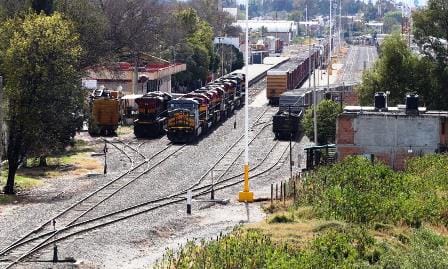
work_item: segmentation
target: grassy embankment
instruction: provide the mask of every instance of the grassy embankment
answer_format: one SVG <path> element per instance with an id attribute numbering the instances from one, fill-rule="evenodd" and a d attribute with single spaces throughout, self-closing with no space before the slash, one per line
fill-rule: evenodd
<path id="1" fill-rule="evenodd" d="M 80 176 L 88 173 L 101 172 L 102 164 L 97 160 L 91 157 L 90 155 L 94 150 L 93 146 L 82 140 L 76 140 L 74 147 L 70 148 L 64 155 L 48 157 L 46 167 L 38 167 L 39 159 L 27 159 L 27 167 L 21 167 L 18 171 L 15 179 L 16 191 L 24 191 L 38 186 L 42 184 L 42 179 L 46 179 L 55 178 L 68 175 L 71 176 Z M 11 196 L 0 194 L 0 204 L 13 202 L 16 198 L 15 196 Z M 7 164 L 6 164 L 1 174 L 0 181 L 0 186 L 2 187 L 6 184 L 7 170 Z"/>
<path id="2" fill-rule="evenodd" d="M 330 167 L 323 167 L 300 182 L 295 204 L 289 199 L 289 205 L 284 206 L 280 203 L 266 205 L 267 211 L 273 212 L 264 222 L 239 228 L 229 235 L 221 237 L 217 240 L 197 242 L 192 241 L 178 251 L 168 251 L 155 268 L 448 268 L 448 199 L 448 155 L 431 155 L 412 159 L 408 164 L 408 169 L 403 172 L 395 172 L 379 162 L 372 166 L 369 161 L 361 158 L 351 158 Z"/>

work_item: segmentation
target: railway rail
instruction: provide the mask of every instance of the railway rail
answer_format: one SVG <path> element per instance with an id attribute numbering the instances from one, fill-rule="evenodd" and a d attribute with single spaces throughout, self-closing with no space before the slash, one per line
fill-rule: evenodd
<path id="1" fill-rule="evenodd" d="M 186 145 L 172 145 L 170 142 L 166 147 L 152 155 L 149 159 L 145 157 L 144 161 L 137 164 L 132 160 L 131 168 L 114 179 L 64 210 L 53 217 L 37 228 L 31 231 L 0 251 L 0 257 L 9 254 L 8 260 L 20 261 L 30 253 L 41 245 L 50 240 L 66 227 L 70 227 L 83 220 L 88 213 L 97 208 L 106 201 L 144 175 L 148 173 L 156 167 L 184 148 Z M 144 168 L 144 165 L 149 163 L 155 158 L 165 152 L 169 153 L 149 168 Z M 124 144 L 125 147 L 130 148 L 139 154 L 138 150 L 128 145 Z M 124 151 L 114 144 L 109 142 L 113 146 L 123 153 Z M 125 154 L 130 158 L 129 154 Z"/>
<path id="2" fill-rule="evenodd" d="M 9 252 L 9 257 L 8 261 L 13 262 L 5 268 L 11 267 L 28 257 L 49 246 L 66 238 L 85 232 L 141 214 L 163 207 L 183 201 L 184 198 L 180 196 L 185 194 L 189 190 L 197 191 L 202 190 L 202 192 L 211 186 L 210 184 L 201 185 L 204 179 L 209 175 L 210 171 L 222 163 L 226 156 L 236 151 L 239 154 L 228 164 L 227 172 L 240 156 L 242 152 L 241 150 L 235 150 L 237 144 L 242 140 L 243 136 L 241 136 L 217 161 L 199 180 L 188 188 L 171 195 L 162 198 L 149 201 L 94 218 L 88 219 L 85 217 L 88 212 L 86 211 L 65 225 L 59 225 L 60 228 L 52 231 L 42 231 L 44 226 L 51 224 L 51 220 L 20 239 L 5 249 L 0 252 L 0 256 L 3 256 Z M 264 124 L 254 137 L 251 142 L 270 124 L 268 119 L 272 117 L 267 113 L 268 107 L 254 122 L 253 126 L 261 125 L 260 122 L 264 118 Z M 222 184 L 230 179 L 221 180 L 225 173 L 218 177 L 221 179 L 215 184 Z M 119 191 L 118 189 L 113 189 L 112 193 L 109 193 L 109 198 Z M 94 208 L 103 202 L 99 201 L 90 208 Z M 21 253 L 21 255 L 11 255 L 12 251 Z M 145 161 L 137 165 L 133 168 L 141 167 Z M 165 149 L 152 156 L 152 158 L 164 151 Z M 123 185 L 123 188 L 132 183 L 129 182 Z M 41 232 L 31 238 L 29 237 L 37 232 Z M 274 149 L 277 142 L 271 148 L 270 152 Z M 269 156 L 268 152 L 263 161 Z M 146 174 L 143 171 L 139 176 Z M 156 167 L 159 163 L 151 167 Z M 134 180 L 139 178 L 134 176 Z M 179 147 L 181 148 L 185 146 L 185 145 Z"/>

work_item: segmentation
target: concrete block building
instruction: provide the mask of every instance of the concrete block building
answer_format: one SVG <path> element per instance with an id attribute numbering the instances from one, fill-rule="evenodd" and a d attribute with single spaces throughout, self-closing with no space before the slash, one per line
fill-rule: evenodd
<path id="1" fill-rule="evenodd" d="M 407 158 L 417 155 L 446 151 L 448 142 L 448 112 L 444 111 L 426 111 L 426 109 L 421 107 L 410 109 L 406 106 L 402 105 L 397 107 L 382 108 L 374 107 L 347 106 L 337 120 L 336 137 L 336 143 L 338 158 L 340 160 L 350 155 L 374 155 L 376 160 L 377 158 L 397 170 L 405 169 L 405 162 Z"/>

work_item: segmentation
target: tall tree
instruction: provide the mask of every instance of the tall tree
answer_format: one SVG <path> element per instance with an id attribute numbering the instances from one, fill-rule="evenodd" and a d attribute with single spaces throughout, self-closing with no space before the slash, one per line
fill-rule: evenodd
<path id="1" fill-rule="evenodd" d="M 90 66 L 102 61 L 106 61 L 114 57 L 111 48 L 112 41 L 108 40 L 109 26 L 107 18 L 100 5 L 90 0 L 67 0 L 65 1 L 56 1 L 55 4 L 54 9 L 64 15 L 64 17 L 72 21 L 75 27 L 76 32 L 79 33 L 80 43 L 83 49 L 83 53 L 81 59 L 81 67 L 85 67 Z"/>
<path id="2" fill-rule="evenodd" d="M 426 105 L 430 105 L 431 94 L 428 90 L 428 85 L 431 85 L 430 74 L 433 67 L 430 62 L 419 58 L 411 52 L 406 43 L 399 34 L 395 34 L 385 39 L 380 48 L 381 52 L 379 58 L 375 63 L 372 69 L 363 74 L 362 85 L 358 88 L 362 105 L 371 105 L 373 98 L 375 92 L 384 91 L 390 91 L 390 95 L 388 101 L 390 105 L 395 105 L 403 103 L 406 93 L 411 92 L 415 92 L 422 95 L 423 101 Z"/>
<path id="3" fill-rule="evenodd" d="M 434 64 L 435 67 L 431 75 L 432 80 L 431 87 L 433 94 L 431 100 L 432 108 L 437 109 L 448 110 L 448 104 L 448 48 L 446 44 L 448 37 L 448 2 L 444 0 L 429 0 L 426 8 L 413 13 L 414 31 L 414 36 L 417 43 L 424 52 L 426 59 Z"/>
<path id="4" fill-rule="evenodd" d="M 383 29 L 385 33 L 400 32 L 401 32 L 402 19 L 402 15 L 400 11 L 396 11 L 392 12 L 389 12 L 384 15 L 383 22 L 384 24 Z"/>
<path id="5" fill-rule="evenodd" d="M 334 143 L 335 139 L 336 131 L 336 121 L 338 116 L 341 112 L 340 104 L 334 101 L 330 100 L 324 100 L 317 105 L 317 123 L 318 143 L 321 144 Z M 314 106 L 306 110 L 305 115 L 303 119 L 303 126 L 305 134 L 312 140 L 314 141 L 314 126 L 313 122 L 314 110 L 315 106 Z"/>
<path id="6" fill-rule="evenodd" d="M 79 38 L 72 23 L 62 18 L 61 14 L 57 13 L 50 16 L 32 14 L 7 20 L 0 25 L 0 39 L 4 41 L 0 43 L 0 71 L 5 77 L 5 96 L 9 102 L 6 112 L 6 120 L 8 128 L 8 135 L 7 156 L 9 169 L 7 182 L 4 191 L 9 194 L 14 193 L 14 181 L 16 172 L 19 165 L 28 154 L 46 154 L 55 150 L 59 150 L 68 144 L 77 128 L 74 117 L 82 110 L 83 98 L 80 85 L 79 61 L 82 49 L 79 43 Z"/>

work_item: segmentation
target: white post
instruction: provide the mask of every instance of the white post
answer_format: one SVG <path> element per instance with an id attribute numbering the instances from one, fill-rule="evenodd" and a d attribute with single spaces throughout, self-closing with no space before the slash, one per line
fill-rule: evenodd
<path id="1" fill-rule="evenodd" d="M 245 73 L 245 153 L 244 176 L 244 188 L 242 192 L 239 192 L 239 202 L 253 202 L 253 193 L 249 191 L 249 145 L 248 128 L 249 120 L 248 109 L 249 103 L 248 99 L 249 77 L 249 73 L 248 69 L 249 63 L 249 59 L 248 55 L 249 51 L 249 24 L 248 19 L 249 21 L 248 8 L 249 2 L 246 0 L 246 42 Z"/>
<path id="2" fill-rule="evenodd" d="M 307 4 L 306 6 L 305 12 L 306 18 L 306 31 L 308 38 L 308 42 L 309 42 L 308 46 L 309 52 L 309 58 L 308 56 L 309 62 L 309 66 L 308 79 L 309 83 L 308 84 L 308 88 L 311 88 L 311 53 L 311 37 L 309 29 L 308 17 L 307 12 Z"/>
<path id="3" fill-rule="evenodd" d="M 342 13 L 342 0 L 339 0 L 339 23 L 338 40 L 338 53 L 340 52 L 341 46 L 341 33 L 342 21 L 341 17 Z"/>
<path id="4" fill-rule="evenodd" d="M 246 46 L 246 55 L 245 64 L 246 62 L 245 71 L 245 146 L 245 165 L 249 166 L 249 162 L 248 141 L 249 141 L 248 134 L 248 120 L 249 122 L 248 113 L 248 99 L 249 77 L 249 70 L 248 72 L 249 60 L 248 56 L 249 54 L 249 42 L 248 31 L 249 27 L 248 16 L 248 7 L 249 3 L 248 0 L 246 0 L 246 34 L 245 38 Z"/>
<path id="5" fill-rule="evenodd" d="M 315 145 L 318 145 L 317 134 L 317 101 L 316 90 L 315 73 L 313 76 L 314 81 L 313 86 L 313 101 L 314 107 L 313 114 L 314 132 L 314 137 Z M 314 44 L 313 46 L 313 52 L 314 50 Z"/>
<path id="6" fill-rule="evenodd" d="M 186 196 L 187 202 L 187 214 L 190 215 L 191 215 L 191 208 L 192 198 L 192 194 L 191 190 L 188 190 L 187 193 L 187 198 Z"/>

